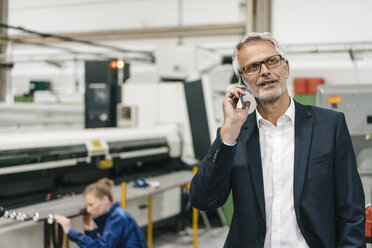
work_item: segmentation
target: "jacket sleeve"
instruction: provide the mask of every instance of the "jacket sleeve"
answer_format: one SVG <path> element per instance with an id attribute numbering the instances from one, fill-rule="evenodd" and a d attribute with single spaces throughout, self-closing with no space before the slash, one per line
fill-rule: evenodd
<path id="1" fill-rule="evenodd" d="M 107 248 L 118 247 L 119 243 L 123 236 L 125 237 L 125 233 L 129 231 L 126 227 L 125 219 L 119 216 L 115 216 L 114 218 L 109 217 L 106 222 L 105 227 L 102 234 L 99 238 L 93 238 L 87 235 L 82 234 L 73 229 L 69 230 L 68 237 L 80 247 L 83 248 Z"/>
<path id="2" fill-rule="evenodd" d="M 232 146 L 228 146 L 223 143 L 220 137 L 218 129 L 216 139 L 213 143 L 204 159 L 200 163 L 198 171 L 193 177 L 190 188 L 190 198 L 191 204 L 199 210 L 210 211 L 222 206 L 226 201 L 229 195 L 231 187 L 230 181 L 231 167 L 237 145 Z"/>
<path id="3" fill-rule="evenodd" d="M 96 228 L 92 230 L 86 230 L 84 231 L 85 235 L 86 235 L 93 238 L 97 238 L 98 236 L 98 228 Z"/>
<path id="4" fill-rule="evenodd" d="M 349 132 L 345 120 L 344 114 L 342 112 L 338 121 L 336 139 L 335 162 L 334 166 L 335 184 L 336 228 L 336 237 L 337 247 L 365 247 L 365 204 L 364 193 L 359 174 L 358 174 L 356 161 Z"/>

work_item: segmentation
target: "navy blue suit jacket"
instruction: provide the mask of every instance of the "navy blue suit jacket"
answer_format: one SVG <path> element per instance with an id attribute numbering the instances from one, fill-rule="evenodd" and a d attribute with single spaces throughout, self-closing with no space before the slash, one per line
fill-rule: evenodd
<path id="1" fill-rule="evenodd" d="M 300 229 L 306 241 L 310 247 L 318 248 L 325 247 L 365 247 L 364 225 L 365 221 L 364 203 L 364 194 L 360 178 L 357 169 L 355 157 L 350 137 L 343 113 L 311 106 L 305 106 L 295 102 L 295 144 L 294 167 L 294 204 L 297 221 Z M 222 206 L 226 201 L 231 189 L 233 194 L 234 212 L 228 236 L 224 247 L 242 248 L 247 247 L 263 247 L 266 233 L 265 205 L 259 136 L 255 113 L 251 113 L 248 117 L 240 132 L 236 145 L 231 147 L 223 144 L 218 131 L 217 136 L 208 153 L 199 166 L 199 170 L 192 180 L 190 192 L 191 204 L 201 210 L 210 211 Z"/>

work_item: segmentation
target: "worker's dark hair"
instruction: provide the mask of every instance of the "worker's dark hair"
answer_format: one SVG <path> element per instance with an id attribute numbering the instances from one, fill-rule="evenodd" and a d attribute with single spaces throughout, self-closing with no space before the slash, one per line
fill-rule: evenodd
<path id="1" fill-rule="evenodd" d="M 100 199 L 102 199 L 103 196 L 107 196 L 109 198 L 110 202 L 113 202 L 113 197 L 112 192 L 111 190 L 114 185 L 114 182 L 111 180 L 107 178 L 102 178 L 95 183 L 88 185 L 85 189 L 83 193 L 84 196 L 88 194 L 92 194 L 96 197 Z"/>

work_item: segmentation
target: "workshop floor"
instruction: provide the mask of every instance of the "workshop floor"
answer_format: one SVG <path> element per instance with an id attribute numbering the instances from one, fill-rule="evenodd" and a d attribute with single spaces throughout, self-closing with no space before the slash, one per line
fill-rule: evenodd
<path id="1" fill-rule="evenodd" d="M 163 233 L 158 235 L 154 238 L 153 247 L 156 248 L 193 248 L 193 244 L 192 229 L 188 228 L 178 233 Z M 203 228 L 199 229 L 198 242 L 198 248 L 222 248 L 228 232 L 228 227 L 213 227 L 211 230 L 207 231 Z"/>

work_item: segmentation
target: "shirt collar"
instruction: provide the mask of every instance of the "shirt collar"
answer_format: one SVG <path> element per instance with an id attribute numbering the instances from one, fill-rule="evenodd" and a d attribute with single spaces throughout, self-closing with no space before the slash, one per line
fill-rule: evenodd
<path id="1" fill-rule="evenodd" d="M 111 213 L 115 211 L 116 208 L 120 207 L 119 203 L 118 202 L 114 202 L 110 209 L 105 213 L 95 218 L 94 219 L 95 223 L 99 226 L 104 224 L 106 220 L 111 214 Z"/>
<path id="2" fill-rule="evenodd" d="M 290 96 L 290 104 L 286 111 L 283 115 L 288 116 L 291 121 L 294 127 L 295 121 L 295 108 L 293 99 Z M 266 121 L 260 114 L 258 110 L 256 108 L 256 116 L 257 126 L 260 127 L 260 122 L 261 120 L 265 120 Z"/>

